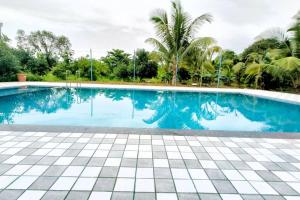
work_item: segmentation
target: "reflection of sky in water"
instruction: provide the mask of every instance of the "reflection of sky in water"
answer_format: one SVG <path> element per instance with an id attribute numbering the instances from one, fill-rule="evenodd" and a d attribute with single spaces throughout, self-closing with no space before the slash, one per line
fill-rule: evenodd
<path id="1" fill-rule="evenodd" d="M 300 132 L 300 126 L 298 122 L 300 115 L 300 106 L 263 99 L 242 95 L 233 94 L 166 92 L 121 90 L 101 89 L 87 89 L 69 90 L 57 88 L 55 89 L 46 89 L 36 92 L 27 92 L 22 94 L 3 96 L 4 92 L 0 90 L 0 123 L 5 124 L 67 125 L 72 125 L 108 127 L 156 128 L 181 129 L 229 130 L 238 131 L 281 131 Z"/>

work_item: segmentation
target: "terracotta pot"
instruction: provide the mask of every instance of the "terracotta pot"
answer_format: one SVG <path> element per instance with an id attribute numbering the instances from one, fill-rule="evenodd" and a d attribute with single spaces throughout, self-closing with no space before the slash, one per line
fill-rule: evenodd
<path id="1" fill-rule="evenodd" d="M 25 82 L 26 80 L 26 74 L 22 73 L 18 73 L 17 76 L 19 82 Z"/>

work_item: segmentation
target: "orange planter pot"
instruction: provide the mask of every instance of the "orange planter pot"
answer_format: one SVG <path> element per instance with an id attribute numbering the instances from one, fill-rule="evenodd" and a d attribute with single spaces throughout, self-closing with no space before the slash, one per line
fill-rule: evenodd
<path id="1" fill-rule="evenodd" d="M 22 73 L 18 73 L 20 74 L 17 74 L 18 81 L 21 82 L 25 82 L 26 80 L 26 74 Z"/>

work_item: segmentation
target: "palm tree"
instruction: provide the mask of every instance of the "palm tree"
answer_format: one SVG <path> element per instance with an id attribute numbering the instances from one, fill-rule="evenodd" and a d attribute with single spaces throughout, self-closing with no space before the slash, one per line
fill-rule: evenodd
<path id="1" fill-rule="evenodd" d="M 156 32 L 158 39 L 154 38 L 148 38 L 146 42 L 150 43 L 156 47 L 161 54 L 165 61 L 170 67 L 173 74 L 172 79 L 172 84 L 176 85 L 178 67 L 179 63 L 184 59 L 191 50 L 206 43 L 208 38 L 206 36 L 205 38 L 201 37 L 194 38 L 194 35 L 200 27 L 202 25 L 206 22 L 211 22 L 213 17 L 209 14 L 204 14 L 192 20 L 189 14 L 183 10 L 180 1 L 172 1 L 172 13 L 169 18 L 166 11 L 162 10 L 157 10 L 155 14 L 151 18 L 151 20 L 155 26 Z"/>
<path id="2" fill-rule="evenodd" d="M 278 27 L 269 29 L 263 32 L 255 38 L 258 40 L 265 39 L 275 39 L 282 44 L 285 45 L 285 48 L 281 49 L 281 52 L 277 52 L 284 54 L 287 50 L 288 52 L 288 56 L 293 56 L 299 58 L 300 58 L 300 11 L 292 18 L 294 18 L 294 22 L 292 26 L 288 29 L 286 30 Z"/>

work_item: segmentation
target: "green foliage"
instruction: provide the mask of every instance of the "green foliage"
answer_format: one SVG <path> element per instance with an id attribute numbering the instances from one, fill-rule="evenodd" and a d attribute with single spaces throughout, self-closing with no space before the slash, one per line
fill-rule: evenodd
<path id="1" fill-rule="evenodd" d="M 27 36 L 23 30 L 18 30 L 17 35 L 17 45 L 20 50 L 20 56 L 24 56 L 27 54 L 23 63 L 23 67 L 30 62 L 28 66 L 33 73 L 37 73 L 41 75 L 45 74 L 51 70 L 60 60 L 68 64 L 69 64 L 72 58 L 73 51 L 71 49 L 71 44 L 68 38 L 64 36 L 55 36 L 52 32 L 46 31 L 40 31 L 32 32 Z M 36 55 L 37 60 L 35 61 L 27 56 L 32 55 Z"/>
<path id="2" fill-rule="evenodd" d="M 148 52 L 144 49 L 138 49 L 136 53 L 135 63 L 136 67 L 136 74 L 140 79 L 156 77 L 157 76 L 157 72 L 158 66 L 157 62 L 150 60 L 150 53 Z"/>
<path id="3" fill-rule="evenodd" d="M 16 80 L 16 74 L 19 70 L 19 64 L 17 59 L 13 51 L 5 42 L 0 40 L 0 81 L 9 81 Z"/>
<path id="4" fill-rule="evenodd" d="M 42 77 L 36 74 L 33 74 L 29 72 L 30 73 L 26 73 L 27 82 L 28 81 L 41 81 L 44 79 Z"/>

